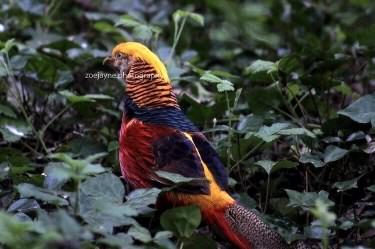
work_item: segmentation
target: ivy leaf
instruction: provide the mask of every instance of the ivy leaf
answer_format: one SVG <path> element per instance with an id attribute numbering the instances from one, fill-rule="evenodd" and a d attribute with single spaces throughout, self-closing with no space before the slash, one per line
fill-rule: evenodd
<path id="1" fill-rule="evenodd" d="M 66 206 L 69 204 L 67 200 L 63 198 L 58 196 L 58 194 L 54 191 L 38 187 L 28 183 L 22 183 L 17 186 L 17 189 L 21 196 L 21 198 L 27 198 L 32 197 L 38 199 L 47 203 L 56 205 L 61 206 Z"/>
<path id="2" fill-rule="evenodd" d="M 145 228 L 139 225 L 134 225 L 128 230 L 128 234 L 134 238 L 135 239 L 144 243 L 148 243 L 152 241 L 152 237 L 149 231 Z"/>
<path id="3" fill-rule="evenodd" d="M 325 165 L 325 164 L 318 155 L 313 155 L 309 153 L 305 153 L 300 156 L 299 161 L 300 162 L 304 164 L 310 163 L 314 165 L 313 166 L 317 168 L 322 167 Z"/>
<path id="4" fill-rule="evenodd" d="M 324 162 L 327 163 L 336 161 L 342 158 L 347 154 L 349 153 L 349 151 L 338 147 L 333 145 L 331 145 L 327 147 L 324 153 Z"/>
<path id="5" fill-rule="evenodd" d="M 367 95 L 362 97 L 353 103 L 343 110 L 342 110 L 337 113 L 346 116 L 359 123 L 369 123 L 375 120 L 375 94 L 370 94 L 372 95 Z"/>
<path id="6" fill-rule="evenodd" d="M 372 185 L 366 188 L 368 189 L 368 190 L 375 193 L 375 184 L 373 185 Z"/>
<path id="7" fill-rule="evenodd" d="M 258 161 L 254 164 L 261 166 L 267 173 L 269 176 L 271 173 L 272 169 L 276 164 L 276 162 L 269 160 L 261 160 L 259 161 Z"/>
<path id="8" fill-rule="evenodd" d="M 270 126 L 262 126 L 256 134 L 254 135 L 260 138 L 266 142 L 271 142 L 279 138 L 280 136 L 278 133 L 289 126 L 289 124 L 285 123 L 275 123 Z"/>
<path id="9" fill-rule="evenodd" d="M 102 199 L 103 202 L 109 202 L 122 203 L 125 194 L 125 190 L 123 185 L 119 178 L 111 173 L 107 173 L 96 176 L 88 178 L 86 181 L 81 184 L 80 191 L 85 194 L 93 198 Z"/>
<path id="10" fill-rule="evenodd" d="M 121 248 L 127 247 L 133 244 L 133 240 L 131 236 L 128 234 L 122 233 L 118 233 L 114 235 L 108 235 L 104 238 L 99 239 L 99 242 L 103 243 L 110 246 Z"/>
<path id="11" fill-rule="evenodd" d="M 350 180 L 338 182 L 335 182 L 332 187 L 339 189 L 336 191 L 341 192 L 346 191 L 354 188 L 358 188 L 358 181 L 363 175 L 360 176 Z"/>
<path id="12" fill-rule="evenodd" d="M 328 199 L 329 193 L 325 191 L 320 191 L 319 193 L 315 192 L 300 192 L 293 190 L 287 189 L 285 190 L 289 198 L 289 201 L 288 206 L 293 207 L 299 207 L 305 210 L 309 210 L 309 209 L 314 207 L 316 202 L 318 199 L 330 206 L 333 206 L 334 204 L 335 203 Z"/>
<path id="13" fill-rule="evenodd" d="M 158 170 L 160 171 L 156 171 L 156 174 L 160 177 L 164 179 L 166 179 L 172 182 L 173 183 L 188 183 L 192 181 L 198 179 L 196 178 L 186 177 L 182 175 L 174 173 L 173 173 L 166 171 L 162 171 Z"/>
<path id="14" fill-rule="evenodd" d="M 138 213 L 143 214 L 148 213 L 154 210 L 148 206 L 156 204 L 157 199 L 161 191 L 160 189 L 155 188 L 151 188 L 149 189 L 137 189 L 131 192 L 127 197 L 126 205 L 132 208 L 138 212 Z"/>
<path id="15" fill-rule="evenodd" d="M 278 170 L 289 168 L 295 168 L 298 164 L 294 162 L 286 160 L 281 160 L 277 162 L 276 162 L 269 160 L 262 160 L 255 162 L 255 164 L 261 166 L 267 173 L 269 175 L 273 172 L 277 171 Z"/>
<path id="16" fill-rule="evenodd" d="M 181 238 L 188 238 L 192 235 L 194 231 L 199 225 L 201 221 L 201 215 L 199 207 L 195 206 L 187 206 L 183 207 L 180 207 L 167 210 L 162 214 L 160 220 L 161 226 L 165 229 L 173 232 L 177 237 Z"/>
<path id="17" fill-rule="evenodd" d="M 89 178 L 81 184 L 79 193 L 80 195 L 80 205 L 79 203 L 80 214 L 85 221 L 91 225 L 94 231 L 103 234 L 109 234 L 113 232 L 113 228 L 117 226 L 134 224 L 137 222 L 131 217 L 138 214 L 137 210 L 123 202 L 125 191 L 123 184 L 116 176 L 111 173 L 106 173 Z"/>

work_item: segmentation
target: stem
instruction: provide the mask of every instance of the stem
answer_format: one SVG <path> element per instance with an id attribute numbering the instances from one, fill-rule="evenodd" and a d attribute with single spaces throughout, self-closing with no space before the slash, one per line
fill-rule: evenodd
<path id="1" fill-rule="evenodd" d="M 23 106 L 22 102 L 18 93 L 17 91 L 17 94 L 12 91 L 10 87 L 9 90 L 9 92 L 13 95 L 24 117 L 28 124 L 32 129 L 33 132 L 38 140 L 42 146 L 46 154 L 49 154 L 48 150 L 42 138 L 40 133 L 37 131 L 26 112 L 25 108 Z M 16 80 L 12 77 L 10 75 L 8 79 L 11 81 L 12 84 L 16 85 Z"/>
<path id="2" fill-rule="evenodd" d="M 324 232 L 323 239 L 323 247 L 324 249 L 328 249 L 328 237 L 326 229 L 327 229 L 326 227 Z"/>
<path id="3" fill-rule="evenodd" d="M 299 118 L 292 105 L 287 101 L 285 97 L 284 92 L 279 83 L 277 83 L 278 88 L 281 96 L 281 98 L 284 104 L 289 110 L 292 115 L 290 116 L 293 116 L 293 120 L 295 120 L 301 127 L 305 127 L 304 126 L 299 120 Z"/>
<path id="4" fill-rule="evenodd" d="M 324 122 L 322 122 L 322 118 L 317 104 L 314 94 L 313 95 L 312 90 L 313 89 L 309 88 L 309 93 L 312 99 L 312 102 L 315 109 L 318 115 L 320 125 L 321 124 Z"/>
<path id="5" fill-rule="evenodd" d="M 79 210 L 80 206 L 79 207 L 80 197 L 80 186 L 81 180 L 79 179 L 76 183 L 76 193 L 74 207 L 74 214 L 77 215 L 79 214 Z"/>
<path id="6" fill-rule="evenodd" d="M 178 26 L 176 24 L 175 31 L 175 32 L 173 44 L 169 55 L 167 61 L 167 65 L 170 62 L 175 52 L 175 50 L 181 35 L 187 19 L 187 16 L 185 16 L 182 21 L 181 25 L 178 30 Z"/>
<path id="7" fill-rule="evenodd" d="M 70 108 L 70 105 L 65 106 L 59 113 L 58 113 L 43 127 L 40 133 L 41 133 L 41 136 L 43 139 L 45 132 L 51 124 L 55 121 Z"/>
<path id="8" fill-rule="evenodd" d="M 227 167 L 231 168 L 230 167 L 231 153 L 231 148 L 232 128 L 232 110 L 230 106 L 228 94 L 229 93 L 225 92 L 226 102 L 228 113 L 228 124 L 229 128 L 228 132 L 227 151 Z"/>
<path id="9" fill-rule="evenodd" d="M 267 180 L 266 195 L 265 199 L 265 203 L 263 211 L 264 214 L 267 210 L 268 204 L 269 195 L 270 181 L 270 174 L 268 174 Z"/>
<path id="10" fill-rule="evenodd" d="M 299 107 L 300 111 L 301 111 L 304 122 L 305 124 L 306 122 L 306 112 L 302 105 L 300 101 L 296 96 L 287 85 L 286 88 L 291 95 L 292 95 L 296 102 L 298 107 Z M 294 111 L 295 109 L 295 107 L 291 105 L 291 107 Z"/>
<path id="11" fill-rule="evenodd" d="M 260 142 L 248 152 L 235 164 L 231 167 L 231 171 L 232 170 L 240 164 L 245 160 L 247 159 L 249 155 L 250 155 L 260 147 L 264 142 L 262 141 Z"/>
<path id="12" fill-rule="evenodd" d="M 14 93 L 10 87 L 8 88 L 10 93 L 13 95 L 24 117 L 28 124 L 32 129 L 33 132 L 38 140 L 42 146 L 46 154 L 48 154 L 49 153 L 47 148 L 40 134 L 36 129 L 31 121 L 29 116 L 27 114 L 22 102 L 17 86 L 17 81 L 14 77 L 10 62 L 9 61 L 9 57 L 7 53 L 5 53 L 5 54 L 6 61 L 0 60 L 5 67 L 8 75 L 8 79 L 10 83 L 14 85 L 16 89 L 16 93 Z"/>

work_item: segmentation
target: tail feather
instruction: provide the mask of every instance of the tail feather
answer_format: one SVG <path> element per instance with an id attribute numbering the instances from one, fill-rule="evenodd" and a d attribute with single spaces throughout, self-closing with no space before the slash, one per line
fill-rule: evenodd
<path id="1" fill-rule="evenodd" d="M 226 217 L 226 213 L 230 206 L 228 208 L 224 208 L 203 210 L 203 214 L 206 220 L 215 231 L 217 233 L 229 241 L 238 248 L 243 249 L 255 249 L 251 245 L 248 239 L 240 233 L 235 232 L 231 223 Z M 232 205 L 234 204 L 229 204 Z"/>
<path id="2" fill-rule="evenodd" d="M 239 234 L 243 237 L 250 242 L 252 249 L 287 249 L 290 247 L 288 245 L 279 234 L 275 232 L 266 224 L 253 212 L 245 208 L 240 205 L 235 203 L 227 208 L 225 211 L 224 217 L 232 229 L 235 233 Z"/>
<path id="3" fill-rule="evenodd" d="M 220 233 L 239 249 L 308 249 L 311 248 L 300 241 L 289 246 L 286 242 L 278 233 L 274 231 L 265 223 L 261 220 L 257 214 L 247 209 L 235 202 L 223 208 L 217 209 L 210 209 L 202 210 L 207 221 Z"/>

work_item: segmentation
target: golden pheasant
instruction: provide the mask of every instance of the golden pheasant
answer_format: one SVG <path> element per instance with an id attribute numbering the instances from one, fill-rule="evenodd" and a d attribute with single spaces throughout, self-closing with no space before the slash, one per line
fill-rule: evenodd
<path id="1" fill-rule="evenodd" d="M 273 231 L 253 212 L 245 208 L 238 203 L 226 192 L 228 177 L 226 170 L 215 151 L 206 138 L 182 112 L 177 102 L 166 68 L 159 58 L 144 45 L 134 42 L 126 42 L 118 45 L 114 48 L 111 55 L 105 59 L 105 63 L 110 65 L 122 75 L 124 80 L 126 89 L 125 94 L 124 110 L 119 138 L 119 155 L 121 171 L 124 177 L 133 188 L 167 187 L 173 184 L 157 175 L 156 171 L 161 170 L 193 178 L 204 179 L 193 181 L 166 194 L 162 200 L 174 206 L 195 204 L 200 208 L 205 221 L 226 237 L 235 246 L 242 249 L 284 249 L 289 248 L 281 236 Z"/>

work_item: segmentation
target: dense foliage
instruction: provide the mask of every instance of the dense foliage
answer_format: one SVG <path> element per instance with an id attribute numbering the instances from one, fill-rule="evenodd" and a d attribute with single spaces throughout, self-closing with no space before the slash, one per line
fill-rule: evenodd
<path id="1" fill-rule="evenodd" d="M 184 111 L 209 137 L 230 172 L 230 192 L 247 207 L 257 209 L 261 216 L 289 241 L 304 239 L 326 248 L 375 248 L 375 38 L 375 2 L 370 0 L 313 0 L 205 1 L 89 0 L 2 0 L 0 7 L 0 248 L 217 248 L 231 248 L 228 244 L 206 227 L 197 208 L 193 206 L 157 211 L 154 204 L 161 189 L 143 189 L 131 191 L 119 175 L 117 134 L 121 120 L 121 99 L 125 90 L 120 80 L 98 78 L 112 71 L 101 64 L 117 42 L 133 40 L 147 44 L 164 60 Z M 165 174 L 161 176 L 180 184 L 190 180 L 179 176 Z"/>

